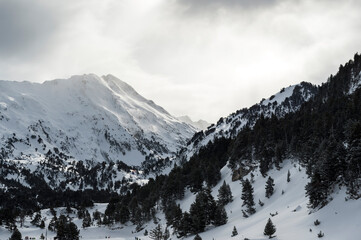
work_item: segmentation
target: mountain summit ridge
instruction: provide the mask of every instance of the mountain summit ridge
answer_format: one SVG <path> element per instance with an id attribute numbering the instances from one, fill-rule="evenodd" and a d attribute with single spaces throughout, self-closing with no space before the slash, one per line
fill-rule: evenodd
<path id="1" fill-rule="evenodd" d="M 8 152 L 12 157 L 21 158 L 21 154 L 44 153 L 53 148 L 61 149 L 68 155 L 72 156 L 77 160 L 91 160 L 98 161 L 121 160 L 131 165 L 139 165 L 149 153 L 165 157 L 175 154 L 178 150 L 195 131 L 193 127 L 178 120 L 152 101 L 146 99 L 136 92 L 131 86 L 112 75 L 100 77 L 94 74 L 86 74 L 73 76 L 68 79 L 58 79 L 41 83 L 0 81 L 1 90 L 0 97 L 0 130 L 2 139 L 7 139 L 15 134 L 20 142 L 21 139 L 29 144 L 18 149 L 15 145 L 2 146 L 6 149 L 10 147 Z M 32 144 L 30 136 L 42 138 L 43 144 L 36 143 Z"/>
<path id="2" fill-rule="evenodd" d="M 307 82 L 301 82 L 301 83 L 284 88 L 283 88 L 277 93 L 266 99 L 264 99 L 248 108 L 241 109 L 225 117 L 221 117 L 216 124 L 209 125 L 206 130 L 200 131 L 193 136 L 191 140 L 187 143 L 187 147 L 182 150 L 182 158 L 188 159 L 193 155 L 198 152 L 199 149 L 215 139 L 223 137 L 228 138 L 235 138 L 240 131 L 246 127 L 252 128 L 259 118 L 263 117 L 268 118 L 274 116 L 278 118 L 283 117 L 288 113 L 297 111 L 300 109 L 301 105 L 308 101 L 314 96 L 315 96 L 318 90 L 317 86 Z"/>

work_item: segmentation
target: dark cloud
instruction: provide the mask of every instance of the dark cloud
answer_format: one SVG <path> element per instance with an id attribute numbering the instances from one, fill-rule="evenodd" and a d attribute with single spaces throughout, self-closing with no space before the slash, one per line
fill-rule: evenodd
<path id="1" fill-rule="evenodd" d="M 221 9 L 227 9 L 225 10 L 234 9 L 242 9 L 249 10 L 261 8 L 268 7 L 275 5 L 279 0 L 177 0 L 176 2 L 180 5 L 184 5 L 186 13 L 201 13 L 214 10 Z"/>
<path id="2" fill-rule="evenodd" d="M 53 37 L 62 21 L 61 10 L 47 1 L 40 1 L 36 0 L 32 1 L 22 0 L 12 0 L 8 1 L 4 1 L 0 1 L 0 58 L 21 58 L 30 56 L 34 57 L 46 49 L 50 39 Z"/>

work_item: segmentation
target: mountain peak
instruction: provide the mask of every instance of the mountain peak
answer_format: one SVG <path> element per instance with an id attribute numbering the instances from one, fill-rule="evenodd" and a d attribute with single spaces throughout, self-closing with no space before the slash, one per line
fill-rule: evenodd
<path id="1" fill-rule="evenodd" d="M 32 84 L 28 82 L 0 82 L 0 88 L 7 90 L 0 92 L 0 104 L 1 108 L 0 117 L 1 123 L 0 127 L 1 137 L 7 139 L 15 134 L 19 140 L 26 142 L 32 135 L 41 137 L 42 144 L 35 143 L 18 148 L 15 143 L 12 147 L 12 157 L 21 159 L 23 155 L 44 154 L 50 149 L 63 149 L 64 153 L 71 156 L 76 160 L 114 161 L 119 159 L 131 165 L 139 165 L 145 158 L 149 154 L 161 156 L 169 156 L 179 150 L 192 135 L 195 131 L 191 126 L 180 121 L 152 101 L 145 98 L 136 92 L 131 86 L 112 75 L 108 75 L 100 77 L 95 74 L 74 75 L 68 79 L 59 79 L 47 81 L 42 84 Z"/>

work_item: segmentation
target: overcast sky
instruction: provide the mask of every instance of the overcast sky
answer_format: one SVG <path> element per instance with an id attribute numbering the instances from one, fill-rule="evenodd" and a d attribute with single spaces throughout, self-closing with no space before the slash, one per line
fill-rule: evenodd
<path id="1" fill-rule="evenodd" d="M 39 0 L 0 0 L 0 79 L 21 81 L 26 80 L 39 82 L 57 78 L 67 78 L 75 74 L 92 73 L 100 75 L 111 73 L 134 87 L 140 94 L 162 106 L 175 116 L 188 115 L 195 120 L 200 118 L 213 122 L 241 108 L 250 106 L 277 92 L 283 87 L 303 81 L 307 81 L 318 84 L 325 81 L 329 75 L 336 72 L 340 64 L 346 62 L 357 52 L 361 52 L 361 1 L 315 0 L 148 0 L 141 1 L 131 0 L 59 0 L 55 1 Z"/>

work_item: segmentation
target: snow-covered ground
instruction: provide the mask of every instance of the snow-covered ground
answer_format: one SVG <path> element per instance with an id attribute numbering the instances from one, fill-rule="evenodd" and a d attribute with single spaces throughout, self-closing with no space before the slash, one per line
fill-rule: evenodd
<path id="1" fill-rule="evenodd" d="M 231 182 L 231 171 L 227 166 L 221 170 L 222 179 L 217 186 L 213 188 L 213 197 L 217 198 L 218 190 L 224 179 L 230 186 L 235 200 L 226 206 L 228 216 L 228 224 L 218 227 L 209 227 L 206 232 L 200 233 L 201 239 L 210 240 L 215 239 L 222 240 L 247 238 L 253 240 L 269 239 L 262 234 L 267 221 L 270 217 L 277 229 L 275 240 L 297 240 L 318 239 L 317 235 L 321 230 L 324 234 L 323 240 L 355 240 L 360 239 L 361 220 L 360 222 L 361 200 L 347 200 L 344 187 L 337 188 L 332 196 L 333 200 L 325 207 L 316 211 L 311 211 L 307 206 L 308 201 L 304 188 L 308 181 L 305 169 L 288 159 L 279 171 L 275 169 L 271 170 L 268 175 L 275 179 L 275 192 L 269 199 L 265 197 L 265 183 L 268 178 L 263 178 L 258 171 L 254 171 L 254 195 L 257 213 L 247 218 L 243 218 L 241 197 L 242 187 L 240 181 Z M 81 230 L 82 239 L 105 239 L 105 237 L 116 240 L 141 238 L 145 240 L 150 238 L 144 235 L 145 228 L 149 231 L 157 226 L 152 222 L 146 223 L 142 231 L 135 233 L 135 226 L 129 224 L 112 226 L 111 228 L 105 227 L 92 226 L 86 229 L 81 228 L 82 221 L 73 214 L 74 221 Z M 23 236 L 32 236 L 38 239 L 44 231 L 31 226 L 29 217 L 25 222 L 25 227 L 19 229 Z M 190 206 L 195 199 L 195 195 L 187 191 L 184 199 L 179 202 L 183 211 L 188 211 Z M 96 210 L 104 212 L 107 204 L 97 204 L 89 210 L 90 214 Z M 0 231 L 0 239 L 7 239 L 11 234 L 1 226 Z M 157 216 L 164 229 L 166 227 L 164 215 L 160 212 Z M 46 227 L 51 217 L 48 210 L 42 210 L 42 216 L 47 216 Z M 239 234 L 235 237 L 230 237 L 234 226 L 237 228 Z M 291 181 L 287 183 L 287 173 L 289 169 L 291 176 Z M 318 219 L 322 223 L 316 227 L 313 222 Z M 48 237 L 52 237 L 56 234 L 48 231 Z M 258 204 L 259 199 L 263 202 L 264 206 Z M 194 236 L 184 238 L 191 240 Z M 60 213 L 64 208 L 56 210 Z M 177 239 L 173 234 L 172 239 Z M 269 214 L 277 214 L 273 217 Z"/>
<path id="2" fill-rule="evenodd" d="M 255 194 L 254 197 L 256 204 L 256 213 L 247 218 L 244 218 L 241 210 L 242 200 L 240 199 L 242 191 L 242 186 L 239 181 L 231 182 L 231 170 L 225 166 L 222 170 L 222 179 L 219 183 L 213 190 L 213 195 L 216 199 L 219 188 L 224 180 L 230 185 L 234 197 L 234 201 L 226 206 L 226 210 L 228 215 L 228 222 L 226 225 L 211 229 L 199 235 L 204 239 L 241 239 L 248 238 L 252 240 L 269 239 L 262 233 L 269 217 L 277 228 L 276 239 L 281 240 L 292 240 L 318 239 L 317 234 L 321 231 L 325 234 L 322 239 L 331 240 L 338 240 L 343 239 L 347 240 L 360 239 L 359 232 L 361 225 L 360 217 L 361 211 L 361 200 L 351 200 L 345 201 L 346 197 L 346 193 L 345 188 L 338 188 L 332 196 L 333 200 L 328 205 L 323 208 L 310 214 L 311 210 L 307 207 L 308 199 L 305 195 L 305 186 L 309 180 L 305 172 L 305 169 L 293 163 L 289 160 L 284 164 L 283 168 L 279 171 L 275 169 L 270 171 L 268 175 L 275 179 L 275 192 L 269 199 L 265 197 L 265 187 L 267 178 L 263 178 L 260 173 L 256 170 L 253 185 Z M 181 201 L 181 208 L 187 211 L 196 197 L 188 192 L 185 200 Z M 239 234 L 235 237 L 230 237 L 234 226 L 236 227 Z M 291 181 L 287 183 L 287 173 L 289 169 L 291 176 Z M 316 218 L 322 223 L 317 226 L 313 225 Z M 258 203 L 259 199 L 265 204 L 262 208 Z M 194 239 L 193 235 L 185 239 Z M 278 214 L 273 217 L 269 214 Z"/>

